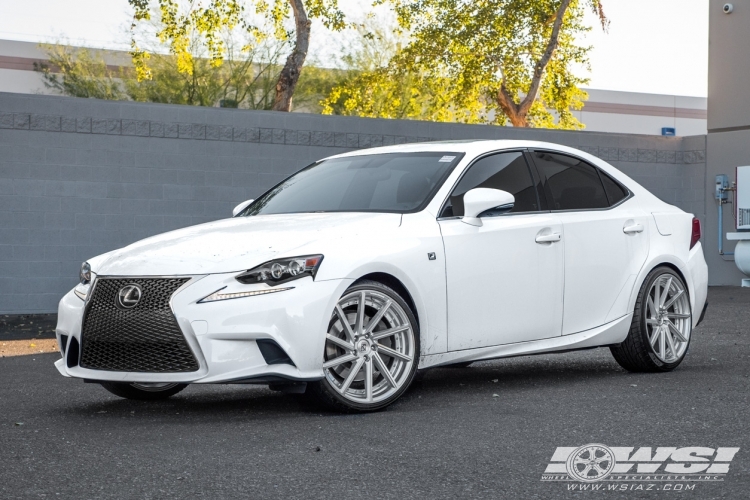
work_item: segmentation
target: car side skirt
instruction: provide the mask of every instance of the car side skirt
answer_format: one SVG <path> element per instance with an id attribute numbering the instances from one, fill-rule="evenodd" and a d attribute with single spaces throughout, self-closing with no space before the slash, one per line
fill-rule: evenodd
<path id="1" fill-rule="evenodd" d="M 599 327 L 582 332 L 546 339 L 450 352 L 424 356 L 420 358 L 420 369 L 460 363 L 502 358 L 526 355 L 550 353 L 619 344 L 626 338 L 632 322 L 632 312 L 620 318 Z"/>

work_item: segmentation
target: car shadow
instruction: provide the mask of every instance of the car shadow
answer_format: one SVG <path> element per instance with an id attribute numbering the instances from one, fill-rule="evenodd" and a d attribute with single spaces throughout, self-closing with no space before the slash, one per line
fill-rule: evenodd
<path id="1" fill-rule="evenodd" d="M 630 373 L 622 369 L 609 357 L 573 353 L 566 356 L 552 355 L 532 356 L 480 362 L 464 368 L 441 367 L 424 370 L 409 390 L 389 411 L 411 411 L 423 404 L 422 397 L 437 395 L 450 398 L 453 404 L 491 386 L 494 393 L 505 391 L 521 395 L 525 392 L 538 391 L 540 387 L 570 388 L 571 386 L 596 384 L 606 389 L 619 387 L 624 383 L 648 384 L 655 381 L 653 377 L 680 378 L 679 372 L 712 370 L 711 366 L 682 366 L 675 372 L 657 374 L 649 373 Z M 165 401 L 138 401 L 116 398 L 94 384 L 87 384 L 86 390 L 100 391 L 95 399 L 56 410 L 56 415 L 83 416 L 96 415 L 103 418 L 143 417 L 144 415 L 174 422 L 218 421 L 289 418 L 293 416 L 339 416 L 343 418 L 365 417 L 360 414 L 346 415 L 331 410 L 306 395 L 282 393 L 270 390 L 264 386 L 242 385 L 194 385 Z"/>

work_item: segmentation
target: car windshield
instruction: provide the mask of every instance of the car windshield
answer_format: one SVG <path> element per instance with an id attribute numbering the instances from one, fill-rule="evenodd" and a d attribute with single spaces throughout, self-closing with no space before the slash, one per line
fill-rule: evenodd
<path id="1" fill-rule="evenodd" d="M 423 209 L 463 155 L 462 153 L 440 152 L 421 152 L 417 153 L 393 153 L 364 155 L 330 159 L 311 165 L 288 178 L 264 194 L 242 212 L 242 216 L 291 213 L 322 212 L 380 212 L 403 213 L 414 212 Z"/>

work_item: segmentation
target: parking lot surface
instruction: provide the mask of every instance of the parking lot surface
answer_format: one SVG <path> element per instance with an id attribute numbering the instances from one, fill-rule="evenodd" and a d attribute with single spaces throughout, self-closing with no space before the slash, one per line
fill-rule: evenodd
<path id="1" fill-rule="evenodd" d="M 257 386 L 192 386 L 166 402 L 140 402 L 118 399 L 96 385 L 60 377 L 52 364 L 60 355 L 44 354 L 0 359 L 0 498 L 400 498 L 561 498 L 574 497 L 635 498 L 746 498 L 750 495 L 750 443 L 748 402 L 750 385 L 750 291 L 737 288 L 711 288 L 705 321 L 695 330 L 687 358 L 675 372 L 663 374 L 628 374 L 616 364 L 607 349 L 483 362 L 464 369 L 433 369 L 389 410 L 370 415 L 342 415 L 325 411 L 299 396 L 285 395 Z M 611 447 L 740 447 L 722 483 L 692 482 L 696 489 L 664 492 L 665 482 L 655 483 L 650 491 L 628 482 L 629 491 L 569 491 L 570 483 L 540 481 L 556 447 L 572 447 L 598 442 Z"/>

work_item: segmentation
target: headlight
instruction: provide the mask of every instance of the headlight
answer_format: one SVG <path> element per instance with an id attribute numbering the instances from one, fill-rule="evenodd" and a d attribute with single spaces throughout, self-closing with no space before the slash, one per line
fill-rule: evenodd
<path id="1" fill-rule="evenodd" d="M 237 276 L 236 279 L 243 284 L 248 284 L 265 283 L 272 286 L 280 284 L 306 276 L 310 276 L 314 278 L 323 259 L 323 255 L 311 255 L 291 258 L 279 259 L 267 262 L 257 267 L 247 271 Z"/>
<path id="2" fill-rule="evenodd" d="M 91 265 L 87 262 L 83 262 L 79 274 L 80 279 L 80 283 L 84 285 L 91 283 Z"/>

